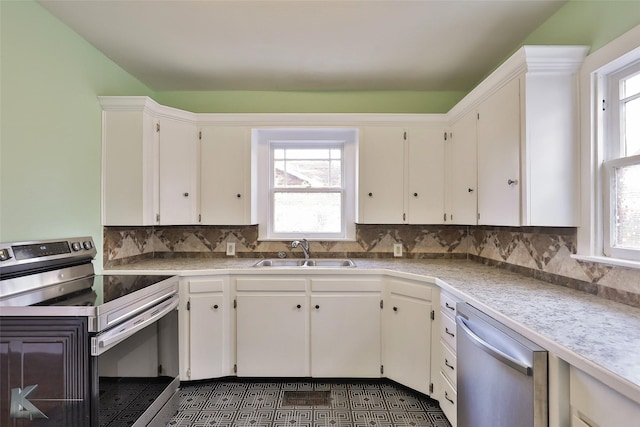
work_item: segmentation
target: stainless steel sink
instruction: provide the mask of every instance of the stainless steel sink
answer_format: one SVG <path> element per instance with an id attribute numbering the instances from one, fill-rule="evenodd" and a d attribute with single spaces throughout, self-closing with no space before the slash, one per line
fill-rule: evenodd
<path id="1" fill-rule="evenodd" d="M 267 267 L 273 268 L 282 267 L 315 267 L 338 268 L 352 268 L 357 266 L 351 259 L 335 259 L 327 258 L 325 259 L 263 259 L 253 265 L 260 268 Z"/>

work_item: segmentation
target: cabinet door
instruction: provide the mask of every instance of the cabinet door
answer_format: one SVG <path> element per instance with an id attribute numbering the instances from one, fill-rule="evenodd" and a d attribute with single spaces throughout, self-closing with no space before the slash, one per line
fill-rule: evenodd
<path id="1" fill-rule="evenodd" d="M 519 79 L 514 79 L 491 96 L 481 104 L 478 110 L 479 115 L 477 129 L 478 153 L 478 224 L 513 226 L 520 226 L 520 118 Z"/>
<path id="2" fill-rule="evenodd" d="M 307 301 L 305 295 L 288 295 L 280 293 L 274 293 L 270 295 L 237 295 L 237 376 L 261 376 L 284 377 L 309 376 L 308 357 L 308 342 Z"/>
<path id="3" fill-rule="evenodd" d="M 250 192 L 251 176 L 251 137 L 249 128 L 225 126 L 206 126 L 201 129 L 200 184 L 201 223 L 217 225 L 246 225 L 251 223 L 251 196 Z"/>
<path id="4" fill-rule="evenodd" d="M 198 180 L 199 176 L 198 159 L 198 144 L 195 127 L 192 123 L 176 119 L 163 118 L 160 122 L 160 223 L 164 225 L 170 225 L 193 224 L 197 223 L 198 205 Z"/>
<path id="5" fill-rule="evenodd" d="M 368 127 L 361 130 L 359 145 L 359 193 L 358 222 L 365 224 L 403 224 L 404 205 L 404 129 L 396 127 Z"/>
<path id="6" fill-rule="evenodd" d="M 102 218 L 104 225 L 122 225 L 133 226 L 156 225 L 159 211 L 158 166 L 159 159 L 158 134 L 155 129 L 156 121 L 150 113 L 139 111 L 103 111 L 103 143 L 102 178 L 103 197 Z"/>
<path id="7" fill-rule="evenodd" d="M 430 394 L 429 387 L 431 383 L 431 316 L 432 306 L 431 302 L 407 296 L 392 294 L 389 299 L 389 304 L 385 303 L 385 334 L 384 355 L 385 376 L 399 383 L 426 394 Z"/>
<path id="8" fill-rule="evenodd" d="M 407 152 L 408 178 L 407 194 L 408 202 L 407 222 L 413 224 L 439 224 L 443 222 L 444 206 L 444 196 L 445 172 L 444 163 L 445 155 L 444 151 L 445 147 L 443 137 L 444 132 L 441 126 L 429 128 L 411 128 L 409 131 Z"/>
<path id="9" fill-rule="evenodd" d="M 475 225 L 477 220 L 477 191 L 476 135 L 476 112 L 472 110 L 452 125 L 451 136 L 445 145 L 446 177 L 445 198 L 446 224 Z"/>
<path id="10" fill-rule="evenodd" d="M 224 331 L 226 326 L 224 300 L 223 295 L 192 294 L 189 298 L 190 307 L 189 312 L 189 352 L 190 380 L 194 380 L 210 378 L 216 378 L 230 374 L 225 370 L 224 357 L 225 348 Z"/>
<path id="11" fill-rule="evenodd" d="M 381 322 L 380 295 L 324 295 L 311 297 L 311 376 L 316 377 L 360 377 L 371 378 L 380 376 L 381 356 L 380 332 Z"/>

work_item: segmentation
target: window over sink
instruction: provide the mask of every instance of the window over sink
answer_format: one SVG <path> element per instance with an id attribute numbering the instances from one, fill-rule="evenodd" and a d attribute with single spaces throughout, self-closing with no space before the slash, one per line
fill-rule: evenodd
<path id="1" fill-rule="evenodd" d="M 353 240 L 355 236 L 355 165 L 357 137 L 357 129 L 257 129 L 253 131 L 253 154 L 255 158 L 255 183 L 258 206 L 259 240 L 279 240 L 297 238 L 332 240 Z"/>

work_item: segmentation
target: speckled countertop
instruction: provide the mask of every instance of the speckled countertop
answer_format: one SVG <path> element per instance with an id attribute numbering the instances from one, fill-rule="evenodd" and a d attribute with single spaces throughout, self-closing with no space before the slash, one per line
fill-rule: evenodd
<path id="1" fill-rule="evenodd" d="M 640 309 L 596 297 L 586 293 L 551 284 L 504 270 L 465 260 L 389 260 L 355 259 L 358 268 L 343 269 L 304 268 L 305 274 L 387 274 L 436 284 L 458 298 L 472 304 L 574 366 L 586 372 L 640 404 Z M 160 272 L 185 276 L 212 274 L 294 274 L 302 272 L 299 268 L 253 268 L 256 259 L 207 259 L 179 258 L 149 260 L 112 269 L 119 272 L 146 273 Z"/>

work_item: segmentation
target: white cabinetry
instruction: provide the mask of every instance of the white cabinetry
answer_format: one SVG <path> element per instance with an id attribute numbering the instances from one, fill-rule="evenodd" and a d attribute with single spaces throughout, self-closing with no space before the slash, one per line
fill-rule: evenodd
<path id="1" fill-rule="evenodd" d="M 198 196 L 199 170 L 198 166 L 199 146 L 193 121 L 188 121 L 178 118 L 163 117 L 159 121 L 160 164 L 159 168 L 160 208 L 160 224 L 168 225 L 185 224 L 198 224 Z"/>
<path id="2" fill-rule="evenodd" d="M 457 301 L 449 294 L 445 292 L 441 292 L 440 297 L 440 332 L 439 336 L 440 340 L 439 371 L 440 379 L 442 386 L 439 398 L 440 405 L 452 426 L 456 427 L 457 423 L 457 365 L 456 342 L 455 336 L 456 332 L 455 319 L 457 309 L 456 306 Z"/>
<path id="3" fill-rule="evenodd" d="M 358 222 L 366 224 L 403 224 L 404 204 L 404 152 L 405 130 L 400 127 L 367 127 L 361 129 L 359 145 L 359 193 Z"/>
<path id="4" fill-rule="evenodd" d="M 298 377 L 309 376 L 309 317 L 305 278 L 277 277 L 236 278 L 237 304 L 237 376 Z"/>
<path id="5" fill-rule="evenodd" d="M 356 279 L 350 278 L 315 278 L 311 280 L 311 377 L 354 377 L 372 378 L 380 376 L 381 356 L 381 284 L 379 280 Z"/>
<path id="6" fill-rule="evenodd" d="M 361 130 L 359 148 L 359 199 L 358 222 L 368 224 L 430 224 L 443 222 L 444 202 L 444 162 L 443 125 L 415 126 L 408 128 L 394 126 L 366 127 Z"/>
<path id="7" fill-rule="evenodd" d="M 638 420 L 640 420 L 640 405 L 620 394 L 586 373 L 572 366 L 570 366 L 570 396 L 572 417 L 571 427 L 613 427 L 637 425 Z"/>
<path id="8" fill-rule="evenodd" d="M 181 280 L 179 317 L 180 325 L 180 376 L 182 380 L 188 381 L 232 375 L 235 358 L 235 338 L 232 333 L 233 327 L 233 310 L 229 296 L 228 277 L 192 277 Z"/>
<path id="9" fill-rule="evenodd" d="M 524 46 L 479 85 L 450 112 L 454 119 L 452 141 L 456 141 L 457 123 L 461 123 L 467 141 L 477 140 L 477 203 L 478 224 L 514 226 L 578 226 L 579 173 L 578 92 L 577 72 L 588 49 L 580 46 Z M 464 154 L 460 159 L 452 148 L 447 164 L 450 168 L 448 177 L 455 176 L 455 164 L 465 162 Z M 463 187 L 449 185 L 448 206 L 456 206 L 457 194 Z M 474 115 L 477 120 L 477 127 L 473 127 L 469 120 Z M 459 221 L 454 213 L 453 223 L 472 223 Z"/>
<path id="10" fill-rule="evenodd" d="M 200 128 L 199 135 L 201 142 L 200 167 L 200 208 L 202 224 L 225 225 L 247 225 L 251 223 L 251 128 L 242 126 L 207 125 Z"/>
<path id="11" fill-rule="evenodd" d="M 431 376 L 432 368 L 431 345 L 432 335 L 432 288 L 427 284 L 394 278 L 387 281 L 386 286 L 387 290 L 384 305 L 384 321 L 383 354 L 384 376 L 404 385 L 428 395 L 432 393 L 432 383 Z"/>
<path id="12" fill-rule="evenodd" d="M 453 124 L 445 145 L 446 180 L 445 189 L 445 224 L 473 225 L 477 224 L 477 171 L 476 118 L 477 112 L 474 110 L 461 117 Z"/>
<path id="13" fill-rule="evenodd" d="M 514 79 L 498 90 L 480 105 L 477 112 L 477 157 L 478 223 L 483 224 L 511 226 L 520 226 L 520 92 L 519 79 Z"/>
<path id="14" fill-rule="evenodd" d="M 103 162 L 102 167 L 103 205 L 103 225 L 122 225 L 193 224 L 197 222 L 198 199 L 198 147 L 193 114 L 159 105 L 146 97 L 99 97 L 103 110 Z"/>
<path id="15" fill-rule="evenodd" d="M 406 197 L 407 197 L 406 210 L 407 214 L 406 221 L 411 224 L 443 224 L 444 202 L 445 168 L 445 150 L 443 126 L 435 126 L 427 127 L 411 127 L 408 132 L 408 137 L 406 153 L 407 174 Z"/>

